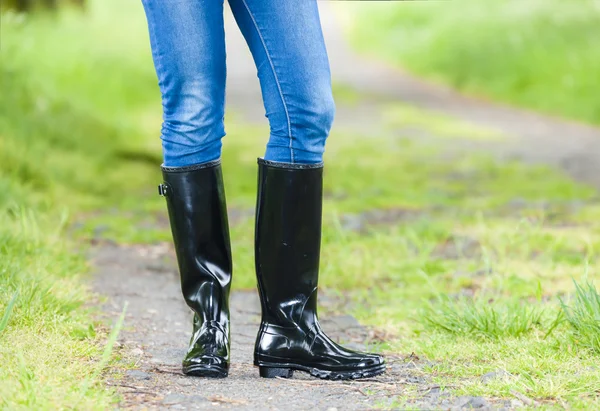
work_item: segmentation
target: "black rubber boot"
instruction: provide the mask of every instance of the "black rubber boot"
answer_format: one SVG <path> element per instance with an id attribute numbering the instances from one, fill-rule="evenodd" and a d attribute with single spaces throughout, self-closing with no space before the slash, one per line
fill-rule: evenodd
<path id="1" fill-rule="evenodd" d="M 164 183 L 159 186 L 159 193 L 166 197 L 170 222 L 178 261 L 183 295 L 187 304 L 194 311 L 193 332 L 188 351 L 183 361 L 183 372 L 188 375 L 207 377 L 227 377 L 230 358 L 230 323 L 228 302 L 232 272 L 232 265 L 229 232 L 225 197 L 220 162 L 218 161 L 181 168 L 162 167 Z"/>
<path id="2" fill-rule="evenodd" d="M 326 336 L 320 327 L 317 316 L 317 292 L 321 234 L 323 165 L 292 164 L 271 162 L 259 159 L 258 194 L 256 216 L 255 251 L 257 279 L 262 307 L 262 320 L 255 347 L 254 362 L 260 369 L 261 377 L 291 377 L 294 370 L 305 371 L 316 377 L 335 379 L 352 379 L 375 376 L 385 371 L 384 359 L 379 355 L 356 352 L 341 347 Z"/>

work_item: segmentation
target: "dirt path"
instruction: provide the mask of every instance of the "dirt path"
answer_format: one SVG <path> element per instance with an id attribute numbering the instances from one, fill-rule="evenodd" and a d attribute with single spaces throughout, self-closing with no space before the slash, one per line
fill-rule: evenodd
<path id="1" fill-rule="evenodd" d="M 427 380 L 420 370 L 428 364 L 413 356 L 388 358 L 390 371 L 378 378 L 349 382 L 335 382 L 313 379 L 302 373 L 295 373 L 293 379 L 266 380 L 258 377 L 258 371 L 252 364 L 252 351 L 259 320 L 259 303 L 256 291 L 242 291 L 233 293 L 231 301 L 232 333 L 232 365 L 229 378 L 217 380 L 185 377 L 181 373 L 180 362 L 184 354 L 190 331 L 191 313 L 181 299 L 179 285 L 170 246 L 165 244 L 146 246 L 120 246 L 108 243 L 94 249 L 92 261 L 97 268 L 94 285 L 95 291 L 110 297 L 103 308 L 108 318 L 118 317 L 127 302 L 124 327 L 119 336 L 118 351 L 130 367 L 123 376 L 115 375 L 110 381 L 121 393 L 124 399 L 120 407 L 138 409 L 194 409 L 231 408 L 253 410 L 277 409 L 286 410 L 362 410 L 378 406 L 391 407 L 395 398 L 409 389 L 416 390 L 410 396 L 410 403 L 419 408 L 476 408 L 490 405 L 487 401 L 478 397 L 452 397 Z M 332 338 L 356 349 L 364 349 L 364 342 L 373 337 L 350 315 L 332 314 L 324 317 L 322 325 Z M 326 296 L 321 299 L 321 307 L 327 311 L 338 311 L 340 302 Z"/>
<path id="2" fill-rule="evenodd" d="M 409 354 L 396 358 L 388 358 L 389 372 L 379 378 L 357 382 L 330 382 L 311 379 L 297 372 L 293 380 L 266 380 L 258 378 L 258 372 L 252 365 L 252 349 L 259 319 L 258 300 L 255 291 L 235 292 L 232 296 L 232 367 L 229 379 L 213 380 L 183 377 L 179 369 L 190 331 L 190 314 L 181 297 L 172 251 L 169 245 L 139 246 L 121 246 L 105 244 L 94 248 L 92 258 L 96 271 L 94 290 L 109 298 L 104 308 L 108 318 L 115 319 L 128 302 L 127 316 L 119 340 L 119 349 L 131 366 L 124 376 L 115 376 L 111 381 L 123 395 L 124 400 L 119 406 L 140 409 L 161 409 L 232 408 L 243 409 L 328 410 L 367 409 L 375 407 L 392 408 L 400 405 L 393 400 L 403 393 L 410 407 L 425 409 L 440 409 L 517 407 L 524 405 L 517 400 L 501 402 L 475 397 L 451 397 L 429 381 L 421 369 L 428 364 Z M 340 28 L 327 4 L 322 2 L 322 15 L 335 80 L 377 97 L 382 104 L 390 101 L 402 101 L 498 129 L 514 137 L 497 147 L 499 154 L 562 167 L 577 179 L 600 186 L 600 132 L 594 128 L 543 117 L 462 97 L 448 90 L 432 87 L 385 65 L 354 55 L 342 37 Z M 233 22 L 228 20 L 228 104 L 231 109 L 248 121 L 262 120 L 264 114 L 254 67 L 248 51 Z M 335 339 L 359 348 L 372 337 L 353 317 L 339 314 L 340 302 L 325 296 L 320 304 L 333 314 L 325 317 L 324 327 Z M 382 120 L 379 102 L 368 100 L 352 106 L 338 105 L 336 127 L 368 130 Z"/>

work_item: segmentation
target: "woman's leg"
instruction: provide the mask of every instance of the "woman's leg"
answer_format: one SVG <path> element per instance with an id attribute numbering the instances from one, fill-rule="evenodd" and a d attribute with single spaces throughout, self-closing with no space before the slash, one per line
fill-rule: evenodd
<path id="1" fill-rule="evenodd" d="M 142 0 L 147 15 L 152 52 L 162 97 L 163 112 L 162 139 L 165 166 L 176 167 L 208 162 L 219 158 L 221 153 L 221 140 L 225 133 L 223 120 L 224 116 L 226 69 L 226 58 L 223 16 L 223 0 Z"/>
<path id="2" fill-rule="evenodd" d="M 223 12 L 223 0 L 143 0 L 148 20 L 153 56 L 161 90 L 164 113 L 162 136 L 164 153 L 163 182 L 159 187 L 159 192 L 166 197 L 170 223 L 176 251 L 184 299 L 194 313 L 193 332 L 188 350 L 183 362 L 184 374 L 208 377 L 224 377 L 228 374 L 230 356 L 228 299 L 232 273 L 231 252 L 224 190 L 220 164 L 221 140 L 224 134 L 223 119 L 225 95 L 225 54 Z"/>
<path id="3" fill-rule="evenodd" d="M 294 370 L 306 371 L 320 378 L 343 379 L 368 377 L 380 374 L 386 369 L 382 356 L 348 350 L 333 342 L 320 328 L 317 313 L 317 298 L 320 252 L 323 190 L 323 169 L 322 156 L 334 113 L 329 67 L 320 25 L 316 0 L 229 0 L 237 20 L 249 44 L 258 68 L 267 114 L 271 127 L 271 136 L 264 159 L 259 159 L 258 198 L 257 202 L 255 244 L 256 271 L 262 307 L 262 319 L 255 346 L 254 361 L 263 377 L 291 377 Z"/>
<path id="4" fill-rule="evenodd" d="M 331 86 L 329 63 L 321 29 L 316 0 L 229 0 L 235 18 L 249 45 L 258 70 L 266 113 L 270 124 L 270 136 L 264 159 L 272 161 L 294 163 L 319 163 L 322 159 L 325 145 L 333 120 L 335 109 Z"/>

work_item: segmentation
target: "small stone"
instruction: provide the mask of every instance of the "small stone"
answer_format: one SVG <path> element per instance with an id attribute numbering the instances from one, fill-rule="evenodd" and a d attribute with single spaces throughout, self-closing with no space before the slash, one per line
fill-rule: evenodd
<path id="1" fill-rule="evenodd" d="M 187 398 L 186 396 L 182 394 L 173 393 L 168 395 L 163 399 L 163 403 L 166 404 L 175 404 L 180 403 L 186 400 Z"/>
<path id="2" fill-rule="evenodd" d="M 402 366 L 402 368 L 409 369 L 417 369 L 421 368 L 420 365 L 415 363 L 416 362 L 411 361 L 406 363 Z"/>
<path id="3" fill-rule="evenodd" d="M 505 370 L 498 370 L 490 372 L 489 372 L 485 374 L 480 377 L 483 383 L 486 384 L 495 379 L 502 378 L 509 375 Z"/>
<path id="4" fill-rule="evenodd" d="M 412 384 L 423 384 L 427 381 L 422 377 L 416 376 L 407 376 L 405 380 L 407 383 Z"/>
<path id="5" fill-rule="evenodd" d="M 441 393 L 441 388 L 437 386 L 436 386 L 429 389 L 426 394 L 427 397 L 435 397 L 440 395 Z"/>
<path id="6" fill-rule="evenodd" d="M 467 399 L 467 401 L 463 404 L 461 408 L 473 409 L 480 408 L 488 407 L 489 405 L 488 403 L 484 398 L 480 397 L 472 397 Z"/>
<path id="7" fill-rule="evenodd" d="M 149 362 L 155 364 L 168 364 L 168 362 L 161 358 L 151 358 Z"/>
<path id="8" fill-rule="evenodd" d="M 150 380 L 152 376 L 148 373 L 138 370 L 128 370 L 126 373 L 127 376 L 138 380 Z"/>
<path id="9" fill-rule="evenodd" d="M 131 355 L 136 356 L 142 356 L 144 353 L 142 349 L 138 348 L 135 348 L 130 351 Z"/>

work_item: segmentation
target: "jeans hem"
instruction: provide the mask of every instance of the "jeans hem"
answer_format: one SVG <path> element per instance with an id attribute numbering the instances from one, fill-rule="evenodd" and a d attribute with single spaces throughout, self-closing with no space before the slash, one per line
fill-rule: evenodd
<path id="1" fill-rule="evenodd" d="M 187 166 L 179 167 L 166 166 L 162 165 L 161 166 L 162 171 L 169 172 L 188 172 L 202 169 L 215 167 L 221 165 L 221 158 L 207 162 Z"/>
<path id="2" fill-rule="evenodd" d="M 301 163 L 293 163 L 279 162 L 268 160 L 262 158 L 258 158 L 257 161 L 259 165 L 262 165 L 275 168 L 296 169 L 314 169 L 323 168 L 324 164 L 323 162 L 309 164 Z"/>

